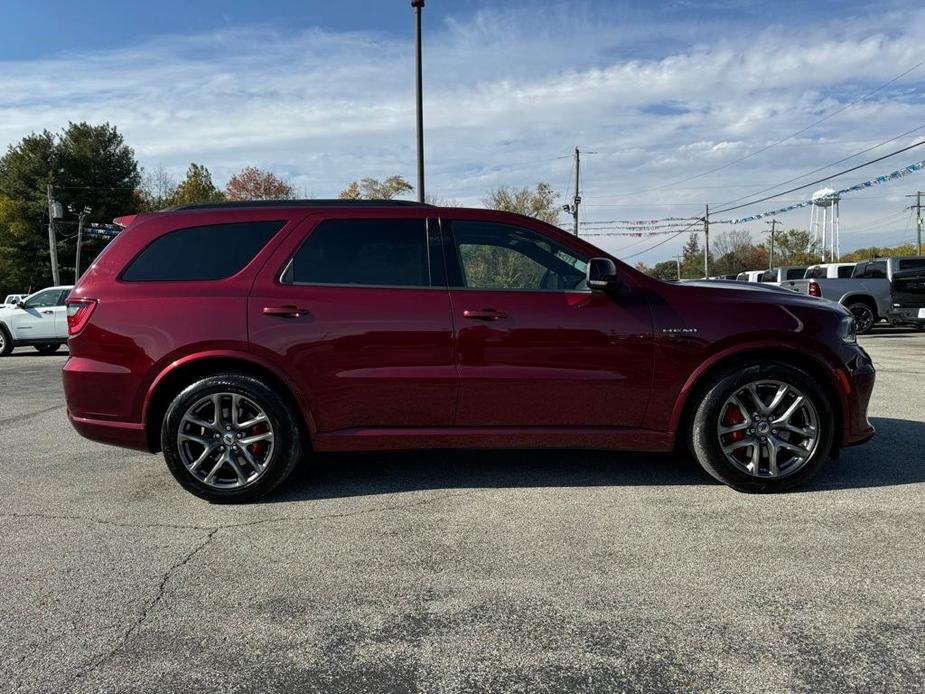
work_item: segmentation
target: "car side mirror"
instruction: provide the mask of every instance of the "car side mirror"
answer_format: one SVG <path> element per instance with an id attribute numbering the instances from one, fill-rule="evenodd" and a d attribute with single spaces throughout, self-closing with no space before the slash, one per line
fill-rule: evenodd
<path id="1" fill-rule="evenodd" d="M 25 309 L 25 302 L 24 300 L 20 300 L 15 304 L 16 308 L 23 309 Z"/>
<path id="2" fill-rule="evenodd" d="M 614 286 L 618 283 L 617 270 L 615 264 L 611 259 L 599 257 L 590 259 L 587 271 L 587 284 L 590 289 L 605 290 Z"/>

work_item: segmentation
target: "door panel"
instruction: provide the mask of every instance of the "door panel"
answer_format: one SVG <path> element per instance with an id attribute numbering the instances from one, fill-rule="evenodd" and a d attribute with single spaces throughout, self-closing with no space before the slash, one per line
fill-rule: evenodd
<path id="1" fill-rule="evenodd" d="M 596 292 L 523 292 L 452 290 L 451 296 L 458 333 L 458 358 L 461 383 L 457 422 L 461 426 L 637 426 L 642 422 L 651 387 L 653 358 L 650 310 L 643 298 L 630 292 L 615 298 Z M 465 312 L 481 312 L 491 308 L 505 316 L 491 321 L 466 319 Z"/>
<path id="2" fill-rule="evenodd" d="M 62 294 L 62 290 L 48 290 L 35 294 L 26 301 L 23 309 L 17 309 L 10 320 L 14 339 L 19 340 L 30 340 L 50 338 L 55 338 L 56 309 Z"/>
<path id="3" fill-rule="evenodd" d="M 324 239 L 333 220 L 327 217 L 328 228 L 309 220 L 307 228 L 273 257 L 260 276 L 248 301 L 249 334 L 253 350 L 278 364 L 300 385 L 308 400 L 317 433 L 363 427 L 451 426 L 455 415 L 458 381 L 454 361 L 452 321 L 448 293 L 445 287 L 432 288 L 428 269 L 426 237 L 423 257 L 416 246 L 371 241 L 368 229 L 355 230 L 346 225 L 336 231 L 349 241 L 345 246 L 309 245 L 312 234 Z M 397 234 L 407 234 L 407 220 L 392 220 Z M 422 286 L 368 286 L 368 284 L 395 282 L 415 283 Z M 306 264 L 290 263 L 280 279 L 280 265 L 293 256 Z M 424 234 L 426 219 L 415 220 Z M 423 261 L 423 276 L 413 268 Z M 308 277 L 313 283 L 299 283 Z"/>
<path id="4" fill-rule="evenodd" d="M 447 271 L 456 332 L 460 390 L 457 420 L 459 426 L 575 427 L 588 426 L 635 427 L 642 423 L 651 388 L 653 364 L 651 313 L 645 297 L 631 286 L 614 295 L 586 290 L 585 273 L 589 258 L 569 241 L 535 228 L 494 222 L 454 220 L 444 224 Z"/>

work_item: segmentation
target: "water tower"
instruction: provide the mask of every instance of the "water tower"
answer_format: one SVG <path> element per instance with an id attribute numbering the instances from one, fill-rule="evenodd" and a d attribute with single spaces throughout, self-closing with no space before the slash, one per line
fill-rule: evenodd
<path id="1" fill-rule="evenodd" d="M 840 257 L 839 216 L 839 195 L 832 188 L 824 188 L 813 193 L 812 197 L 810 229 L 812 234 L 812 243 L 819 248 L 822 261 L 837 262 Z"/>

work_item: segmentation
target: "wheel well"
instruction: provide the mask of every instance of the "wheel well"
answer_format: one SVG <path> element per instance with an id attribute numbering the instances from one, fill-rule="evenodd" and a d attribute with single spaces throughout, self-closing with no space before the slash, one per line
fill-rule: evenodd
<path id="1" fill-rule="evenodd" d="M 197 360 L 176 369 L 167 375 L 157 386 L 151 398 L 145 422 L 149 449 L 155 453 L 161 449 L 160 441 L 163 419 L 172 400 L 185 388 L 196 381 L 216 374 L 238 373 L 255 377 L 265 382 L 286 399 L 293 410 L 296 420 L 302 429 L 303 441 L 310 442 L 308 431 L 301 408 L 294 394 L 287 384 L 269 369 L 249 361 L 224 357 L 216 357 Z"/>
<path id="2" fill-rule="evenodd" d="M 853 303 L 862 303 L 868 306 L 873 311 L 875 318 L 880 318 L 876 302 L 871 296 L 863 295 L 852 295 L 842 300 L 842 304 L 847 307 Z"/>
<path id="3" fill-rule="evenodd" d="M 701 402 L 709 385 L 715 375 L 725 370 L 753 365 L 760 361 L 775 361 L 796 367 L 806 372 L 818 382 L 832 406 L 835 429 L 833 440 L 833 454 L 839 447 L 844 423 L 842 405 L 827 368 L 812 359 L 796 353 L 782 352 L 771 350 L 752 350 L 734 354 L 718 361 L 701 374 L 685 400 L 677 426 L 676 441 L 678 447 L 687 445 L 687 430 L 697 404 Z"/>

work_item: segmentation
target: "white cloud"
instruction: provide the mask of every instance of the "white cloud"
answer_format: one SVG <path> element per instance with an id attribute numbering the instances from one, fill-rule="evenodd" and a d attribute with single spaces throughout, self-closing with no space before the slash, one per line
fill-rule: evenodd
<path id="1" fill-rule="evenodd" d="M 714 174 L 661 190 L 652 190 L 738 158 L 808 125 L 921 60 L 921 36 L 925 34 L 925 12 L 917 9 L 841 18 L 837 25 L 795 27 L 693 27 L 608 21 L 556 7 L 545 13 L 487 12 L 428 31 L 425 47 L 428 178 L 431 193 L 477 205 L 488 189 L 502 183 L 525 186 L 543 178 L 565 193 L 572 165 L 567 156 L 576 143 L 598 153 L 585 158 L 584 188 L 587 219 L 651 217 L 699 213 L 704 202 L 719 203 L 794 176 L 922 123 L 924 67 L 794 140 Z M 190 161 L 206 162 L 220 182 L 243 165 L 257 164 L 292 178 L 306 193 L 331 197 L 353 178 L 401 173 L 411 178 L 414 170 L 411 42 L 372 34 L 240 27 L 201 36 L 160 38 L 128 49 L 0 64 L 0 144 L 12 143 L 33 130 L 59 129 L 70 120 L 110 121 L 119 127 L 146 167 L 164 166 L 180 175 Z M 900 209 L 903 193 L 925 183 L 911 179 L 846 199 L 843 205 L 844 246 L 899 242 L 904 222 L 864 235 L 863 224 Z M 925 156 L 924 149 L 861 171 L 840 181 L 849 184 Z M 644 260 L 670 256 L 678 244 L 665 244 Z M 806 225 L 799 211 L 785 218 L 787 224 Z M 607 242 L 608 249 L 627 245 L 626 241 Z"/>

